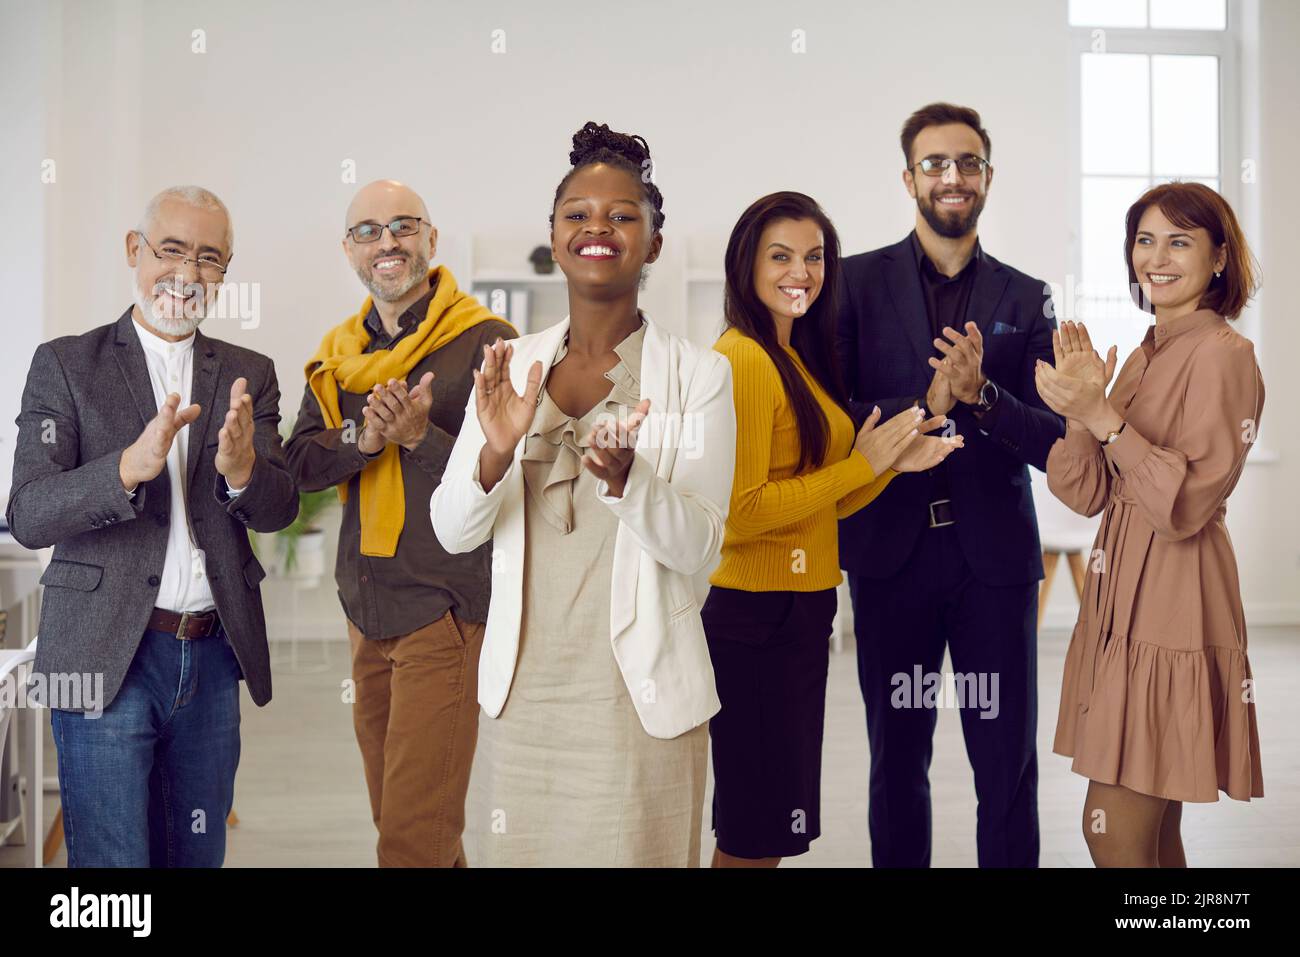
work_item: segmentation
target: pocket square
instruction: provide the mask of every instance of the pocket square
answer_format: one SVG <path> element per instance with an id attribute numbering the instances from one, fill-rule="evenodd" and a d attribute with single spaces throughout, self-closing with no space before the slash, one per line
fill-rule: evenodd
<path id="1" fill-rule="evenodd" d="M 999 321 L 995 322 L 991 331 L 991 335 L 1008 334 L 1013 334 L 1022 332 L 1022 330 L 1012 325 Z"/>

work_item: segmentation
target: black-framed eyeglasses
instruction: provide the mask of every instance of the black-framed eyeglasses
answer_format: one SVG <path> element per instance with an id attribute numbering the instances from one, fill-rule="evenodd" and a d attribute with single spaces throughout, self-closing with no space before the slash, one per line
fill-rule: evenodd
<path id="1" fill-rule="evenodd" d="M 925 175 L 935 177 L 942 176 L 949 168 L 955 164 L 959 172 L 964 175 L 976 175 L 991 167 L 990 163 L 982 157 L 972 154 L 967 154 L 955 159 L 947 157 L 924 158 L 911 168 L 919 166 Z"/>
<path id="2" fill-rule="evenodd" d="M 200 274 L 205 275 L 209 278 L 220 278 L 226 273 L 228 266 L 220 261 L 219 257 L 212 253 L 203 253 L 197 258 L 187 257 L 181 250 L 165 248 L 160 252 L 154 248 L 142 231 L 136 229 L 135 232 L 158 260 L 172 263 L 182 266 L 193 263 Z"/>
<path id="3" fill-rule="evenodd" d="M 366 244 L 378 241 L 382 236 L 383 231 L 387 229 L 394 238 L 400 238 L 416 234 L 422 224 L 432 225 L 419 217 L 398 217 L 385 225 L 372 222 L 364 222 L 348 228 L 347 233 L 355 243 Z"/>

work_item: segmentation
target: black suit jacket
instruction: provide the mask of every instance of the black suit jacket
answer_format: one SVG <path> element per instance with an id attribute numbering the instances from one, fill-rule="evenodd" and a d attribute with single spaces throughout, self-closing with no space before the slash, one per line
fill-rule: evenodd
<path id="1" fill-rule="evenodd" d="M 54 546 L 53 559 L 40 580 L 45 587 L 34 671 L 46 675 L 103 673 L 103 708 L 115 698 L 134 656 L 157 598 L 169 532 L 170 490 L 166 468 L 129 498 L 119 478 L 119 458 L 157 411 L 144 354 L 129 310 L 115 323 L 40 345 L 34 356 L 22 400 L 8 520 L 14 538 L 29 548 Z M 262 706 L 272 697 L 269 656 L 260 585 L 265 573 L 250 549 L 248 529 L 272 532 L 291 524 L 298 511 L 297 488 L 284 461 L 278 429 L 280 393 L 270 358 L 197 333 L 193 347 L 191 401 L 201 406 L 200 416 L 189 426 L 186 489 L 192 534 L 205 553 L 208 578 L 218 611 L 254 702 Z M 248 485 L 232 500 L 214 463 L 219 432 L 228 408 L 231 385 L 242 375 L 253 400 L 255 463 Z M 50 705 L 82 711 L 63 702 Z"/>
<path id="2" fill-rule="evenodd" d="M 982 422 L 960 401 L 949 414 L 966 443 L 946 460 L 957 537 L 975 577 L 990 585 L 1022 584 L 1042 579 L 1043 567 L 1027 464 L 1044 470 L 1049 447 L 1064 434 L 1064 420 L 1045 407 L 1034 386 L 1035 359 L 1052 360 L 1051 331 L 1057 326 L 1049 286 L 1001 263 L 981 250 L 965 321 L 975 321 L 984 339 L 983 373 L 1002 391 L 997 408 Z M 933 372 L 926 359 L 940 355 L 933 345 L 921 278 L 909 238 L 891 246 L 846 258 L 842 265 L 841 309 L 837 325 L 837 353 L 855 416 L 861 421 L 878 404 L 884 421 L 926 394 Z M 929 483 L 921 476 L 903 474 L 894 480 L 871 504 L 840 523 L 840 564 L 851 572 L 873 578 L 890 578 L 907 560 L 929 521 Z"/>

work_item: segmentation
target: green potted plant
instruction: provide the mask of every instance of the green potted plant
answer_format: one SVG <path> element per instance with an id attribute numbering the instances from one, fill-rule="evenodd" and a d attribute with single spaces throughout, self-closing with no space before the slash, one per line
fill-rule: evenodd
<path id="1" fill-rule="evenodd" d="M 336 489 L 329 488 L 323 490 L 299 493 L 299 512 L 293 523 L 277 533 L 249 533 L 254 552 L 268 569 L 285 577 L 299 579 L 316 578 L 324 573 L 324 531 L 317 523 L 320 515 L 338 501 Z"/>

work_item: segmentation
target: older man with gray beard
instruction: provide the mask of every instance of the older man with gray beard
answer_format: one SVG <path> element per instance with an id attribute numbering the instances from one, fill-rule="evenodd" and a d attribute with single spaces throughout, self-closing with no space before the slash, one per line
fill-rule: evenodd
<path id="1" fill-rule="evenodd" d="M 386 179 L 361 188 L 348 209 L 342 246 L 350 264 L 370 295 L 352 317 L 329 331 L 306 367 L 307 387 L 286 451 L 292 472 L 304 490 L 336 487 L 344 504 L 336 564 L 336 582 L 350 637 L 355 688 L 353 716 L 378 837 L 379 866 L 465 866 L 462 844 L 465 794 L 478 732 L 477 671 L 490 594 L 490 542 L 468 554 L 448 555 L 432 532 L 428 504 L 457 436 L 484 347 L 516 332 L 459 288 L 446 266 L 428 267 L 437 249 L 437 234 L 422 198 L 403 184 Z"/>
<path id="2" fill-rule="evenodd" d="M 284 462 L 279 433 L 279 390 L 271 359 L 198 332 L 232 259 L 233 239 L 228 211 L 212 192 L 193 186 L 166 189 L 151 200 L 139 225 L 125 235 L 126 260 L 133 271 L 135 302 L 116 322 L 40 345 L 34 356 L 23 396 L 8 519 L 14 538 L 29 548 L 54 546 L 53 559 L 40 580 L 45 586 L 35 667 L 52 689 L 65 686 L 59 676 L 102 673 L 106 698 L 101 714 L 57 695 L 50 699 L 69 867 L 221 866 L 240 748 L 240 678 L 259 707 L 272 697 L 268 647 L 259 583 L 265 574 L 250 550 L 248 528 L 269 532 L 286 527 L 297 515 L 297 490 Z"/>

